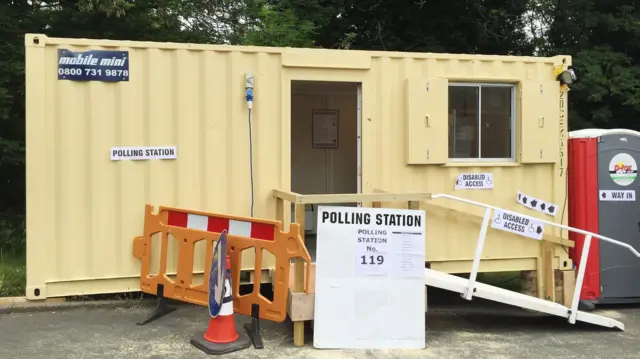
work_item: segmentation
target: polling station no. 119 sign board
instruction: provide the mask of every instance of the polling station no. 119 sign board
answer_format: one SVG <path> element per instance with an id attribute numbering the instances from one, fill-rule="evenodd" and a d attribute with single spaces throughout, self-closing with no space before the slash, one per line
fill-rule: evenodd
<path id="1" fill-rule="evenodd" d="M 425 288 L 424 279 L 425 257 L 425 234 L 426 220 L 424 211 L 418 210 L 322 206 L 318 210 L 314 331 L 314 348 L 387 349 L 425 348 Z"/>

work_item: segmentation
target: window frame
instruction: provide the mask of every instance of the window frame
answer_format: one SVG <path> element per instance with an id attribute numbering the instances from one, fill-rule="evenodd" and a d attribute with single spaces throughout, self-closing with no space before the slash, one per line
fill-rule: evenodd
<path id="1" fill-rule="evenodd" d="M 454 162 L 515 162 L 516 158 L 516 104 L 517 106 L 516 96 L 517 84 L 515 83 L 473 82 L 449 82 L 448 89 L 451 87 L 474 87 L 478 88 L 478 131 L 479 135 L 478 150 L 479 158 L 457 158 L 449 157 L 447 161 Z M 482 87 L 496 87 L 511 88 L 511 109 L 510 118 L 511 150 L 510 148 L 511 157 L 499 158 L 482 158 L 481 148 L 482 144 L 482 129 L 481 125 L 482 113 Z"/>

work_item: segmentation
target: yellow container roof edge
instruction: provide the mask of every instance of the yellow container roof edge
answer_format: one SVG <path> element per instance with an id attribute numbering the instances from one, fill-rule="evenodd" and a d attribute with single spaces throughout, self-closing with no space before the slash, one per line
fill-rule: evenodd
<path id="1" fill-rule="evenodd" d="M 208 51 L 226 51 L 271 53 L 275 54 L 290 53 L 319 52 L 331 52 L 335 53 L 347 51 L 351 53 L 366 53 L 373 57 L 420 58 L 439 59 L 446 60 L 451 59 L 466 60 L 524 62 L 561 63 L 564 58 L 566 66 L 571 64 L 571 55 L 558 55 L 551 57 L 519 56 L 511 55 L 456 54 L 448 53 L 412 52 L 358 50 L 325 49 L 282 47 L 250 46 L 218 44 L 198 44 L 192 43 L 158 42 L 123 40 L 95 39 L 81 38 L 65 38 L 49 37 L 44 34 L 27 33 L 25 37 L 25 47 L 34 46 L 39 47 L 47 45 L 88 46 L 146 48 L 179 50 Z M 35 38 L 39 40 L 37 44 L 33 44 Z"/>

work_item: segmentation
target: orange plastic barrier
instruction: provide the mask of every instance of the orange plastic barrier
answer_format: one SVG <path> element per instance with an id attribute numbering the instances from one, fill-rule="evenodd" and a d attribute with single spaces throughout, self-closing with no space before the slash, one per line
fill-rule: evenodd
<path id="1" fill-rule="evenodd" d="M 145 205 L 144 235 L 134 238 L 133 255 L 141 260 L 141 271 L 140 286 L 142 291 L 150 294 L 204 306 L 208 306 L 208 273 L 211 263 L 215 243 L 223 229 L 228 231 L 228 248 L 231 259 L 231 272 L 234 309 L 237 314 L 252 315 L 252 304 L 260 305 L 259 318 L 282 323 L 286 317 L 286 313 L 290 267 L 290 259 L 301 258 L 310 265 L 311 259 L 300 235 L 300 226 L 292 222 L 289 233 L 282 232 L 282 223 L 278 221 L 232 216 L 221 214 L 201 212 L 169 207 L 160 207 L 157 213 L 153 213 L 153 205 Z M 246 295 L 239 295 L 242 249 L 256 248 L 255 253 L 254 284 L 252 292 Z M 273 280 L 273 302 L 260 294 L 260 284 L 263 248 L 275 255 L 276 262 Z M 194 253 L 195 243 L 202 240 L 206 241 L 206 255 L 204 279 L 200 285 L 192 285 Z M 175 280 L 170 279 L 166 273 L 169 233 L 178 240 L 178 260 Z M 151 261 L 151 236 L 157 233 L 162 233 L 159 273 L 155 275 L 150 275 Z M 309 294 L 310 271 L 308 271 L 305 292 Z"/>

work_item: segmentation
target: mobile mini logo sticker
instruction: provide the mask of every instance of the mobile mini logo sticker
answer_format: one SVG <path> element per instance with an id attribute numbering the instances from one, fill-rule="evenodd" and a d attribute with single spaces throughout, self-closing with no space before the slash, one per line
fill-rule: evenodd
<path id="1" fill-rule="evenodd" d="M 613 181 L 617 184 L 621 186 L 627 186 L 631 184 L 635 181 L 637 174 L 637 164 L 632 156 L 626 153 L 619 153 L 613 157 L 609 164 L 609 174 Z"/>
<path id="2" fill-rule="evenodd" d="M 129 51 L 123 51 L 101 50 L 75 51 L 67 49 L 58 49 L 58 80 L 83 81 L 93 81 L 112 82 L 129 81 Z"/>

